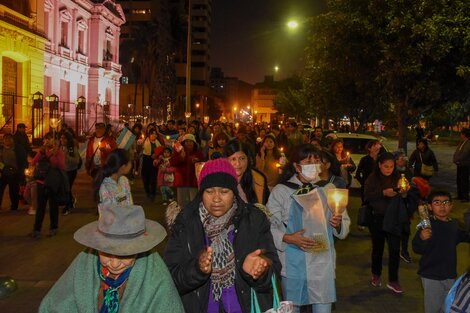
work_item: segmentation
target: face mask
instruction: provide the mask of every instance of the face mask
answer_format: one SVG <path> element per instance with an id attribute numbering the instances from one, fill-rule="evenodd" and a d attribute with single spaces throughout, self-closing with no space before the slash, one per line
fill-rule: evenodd
<path id="1" fill-rule="evenodd" d="M 306 165 L 301 165 L 301 174 L 305 180 L 306 180 L 309 182 L 314 182 L 318 180 L 318 174 L 319 174 L 321 170 L 320 169 L 319 164 L 304 164 Z"/>

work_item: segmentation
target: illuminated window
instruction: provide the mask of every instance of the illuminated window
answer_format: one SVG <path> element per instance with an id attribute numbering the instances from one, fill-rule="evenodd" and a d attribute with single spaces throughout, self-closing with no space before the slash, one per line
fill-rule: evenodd
<path id="1" fill-rule="evenodd" d="M 149 9 L 133 9 L 132 12 L 132 14 L 151 14 L 151 10 Z"/>

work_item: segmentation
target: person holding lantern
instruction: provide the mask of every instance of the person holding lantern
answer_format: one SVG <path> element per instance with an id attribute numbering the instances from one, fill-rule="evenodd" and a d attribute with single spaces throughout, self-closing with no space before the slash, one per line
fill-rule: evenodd
<path id="1" fill-rule="evenodd" d="M 351 184 L 352 178 L 351 172 L 352 174 L 356 170 L 356 166 L 354 162 L 350 156 L 349 152 L 344 150 L 344 142 L 340 139 L 335 139 L 331 144 L 330 148 L 330 152 L 335 155 L 337 159 L 340 164 L 341 176 L 347 183 L 348 188 Z"/>
<path id="2" fill-rule="evenodd" d="M 281 274 L 284 299 L 294 303 L 294 312 L 300 312 L 301 306 L 310 305 L 313 313 L 324 312 L 331 312 L 332 303 L 336 302 L 335 277 L 335 270 L 336 256 L 333 236 L 343 240 L 349 232 L 350 218 L 345 210 L 341 214 L 341 209 L 345 209 L 345 204 L 340 204 L 339 197 L 337 202 L 338 206 L 334 208 L 328 205 L 328 188 L 315 185 L 320 179 L 320 151 L 314 146 L 310 144 L 303 144 L 298 146 L 292 151 L 290 160 L 284 168 L 280 179 L 280 183 L 273 188 L 267 204 L 270 213 L 271 229 L 278 254 L 283 266 Z M 306 209 L 312 214 L 302 214 Z"/>
<path id="3" fill-rule="evenodd" d="M 375 287 L 381 287 L 382 261 L 385 241 L 387 241 L 389 253 L 389 281 L 386 287 L 397 293 L 402 293 L 403 291 L 399 283 L 398 277 L 398 273 L 400 257 L 400 248 L 401 236 L 403 229 L 409 221 L 406 206 L 403 200 L 407 195 L 410 186 L 406 179 L 403 180 L 401 176 L 396 169 L 395 158 L 392 153 L 387 152 L 380 154 L 377 160 L 377 165 L 374 171 L 367 179 L 365 183 L 364 193 L 365 199 L 371 206 L 373 215 L 373 219 L 369 227 L 372 241 L 372 265 L 371 269 L 372 273 L 371 285 Z"/>

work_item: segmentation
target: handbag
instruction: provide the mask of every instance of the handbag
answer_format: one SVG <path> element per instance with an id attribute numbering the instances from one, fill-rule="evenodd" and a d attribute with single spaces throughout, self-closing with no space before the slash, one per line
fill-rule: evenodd
<path id="1" fill-rule="evenodd" d="M 267 313 L 292 313 L 294 310 L 293 301 L 280 301 L 279 294 L 277 288 L 275 275 L 273 274 L 271 278 L 271 281 L 273 289 L 273 308 L 270 309 L 264 312 Z M 261 313 L 261 311 L 255 290 L 251 287 L 251 313 Z"/>
<path id="2" fill-rule="evenodd" d="M 432 165 L 428 165 L 424 164 L 422 158 L 421 153 L 418 154 L 420 154 L 421 164 L 421 168 L 420 172 L 422 176 L 430 177 L 433 176 L 434 169 Z"/>
<path id="3" fill-rule="evenodd" d="M 357 219 L 357 225 L 366 227 L 370 225 L 373 219 L 372 207 L 367 203 L 364 203 L 359 209 Z"/>

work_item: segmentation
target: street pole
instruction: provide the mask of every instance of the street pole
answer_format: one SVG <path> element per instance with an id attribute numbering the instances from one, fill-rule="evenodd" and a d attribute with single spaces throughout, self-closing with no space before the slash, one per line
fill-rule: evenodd
<path id="1" fill-rule="evenodd" d="M 185 112 L 185 116 L 192 111 L 190 110 L 191 98 L 190 88 L 191 82 L 191 0 L 188 0 L 188 17 L 187 24 L 188 22 L 187 35 L 187 58 L 186 63 L 187 61 L 186 68 L 186 95 Z"/>

